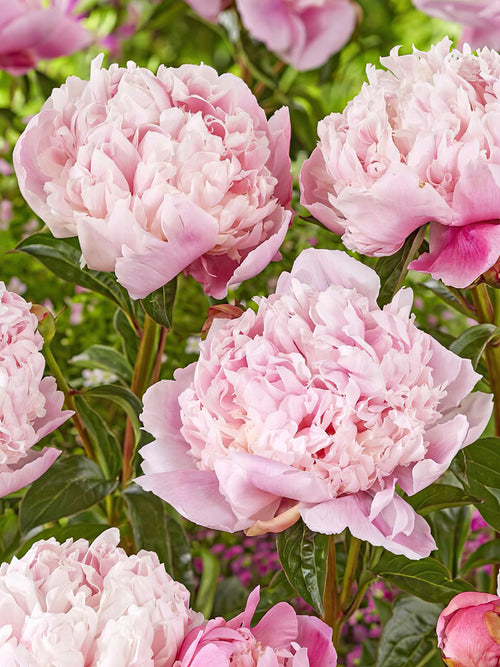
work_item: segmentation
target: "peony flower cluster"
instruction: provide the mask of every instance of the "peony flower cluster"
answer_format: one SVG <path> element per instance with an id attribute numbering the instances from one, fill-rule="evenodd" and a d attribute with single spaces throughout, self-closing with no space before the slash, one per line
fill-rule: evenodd
<path id="1" fill-rule="evenodd" d="M 61 88 L 55 90 L 38 115 L 32 119 L 15 147 L 14 162 L 22 194 L 58 238 L 78 235 L 85 261 L 92 270 L 113 271 L 133 298 L 143 298 L 183 271 L 202 283 L 207 293 L 219 299 L 226 295 L 227 288 L 259 273 L 273 258 L 279 258 L 279 248 L 290 223 L 291 176 L 289 154 L 290 125 L 287 108 L 279 109 L 269 121 L 244 82 L 231 74 L 220 75 L 208 66 L 184 65 L 177 69 L 160 66 L 157 75 L 130 62 L 125 69 L 113 64 L 108 70 L 100 68 L 102 57 L 94 60 L 89 82 L 71 76 Z"/>
<path id="2" fill-rule="evenodd" d="M 176 667 L 206 667 L 210 665 L 221 667 L 233 665 L 244 667 L 335 667 L 337 660 L 336 652 L 332 643 L 332 629 L 318 618 L 307 616 L 298 616 L 290 605 L 284 602 L 278 603 L 267 612 L 255 627 L 251 627 L 251 622 L 259 601 L 259 588 L 256 588 L 249 596 L 244 612 L 229 621 L 221 617 L 210 620 L 204 625 L 194 628 L 186 637 L 181 647 Z"/>
<path id="3" fill-rule="evenodd" d="M 32 667 L 83 665 L 142 667 L 149 665 L 157 667 L 171 667 L 186 633 L 203 618 L 189 609 L 189 591 L 170 577 L 154 552 L 142 551 L 130 557 L 119 546 L 119 529 L 113 528 L 103 532 L 90 547 L 86 539 L 68 540 L 61 545 L 53 538 L 35 543 L 24 557 L 0 565 L 0 661 L 2 665 L 28 665 Z"/>
<path id="4" fill-rule="evenodd" d="M 42 378 L 46 361 L 41 353 L 43 338 L 37 330 L 37 318 L 30 310 L 30 305 L 20 296 L 7 290 L 4 283 L 0 281 L 0 498 L 17 490 L 39 478 L 52 464 L 61 452 L 49 446 L 37 452 L 31 448 L 44 437 L 56 429 L 71 416 L 72 411 L 61 411 L 64 399 L 62 392 L 58 391 L 54 377 Z"/>
<path id="5" fill-rule="evenodd" d="M 0 28 L 0 69 L 5 70 L 14 75 L 21 75 L 36 67 L 39 60 L 48 59 L 70 54 L 87 46 L 91 40 L 91 36 L 83 26 L 77 16 L 71 14 L 70 10 L 75 3 L 70 0 L 50 0 L 46 2 L 42 0 L 2 0 L 1 5 Z"/>
<path id="6" fill-rule="evenodd" d="M 356 25 L 359 9 L 357 5 L 350 0 L 236 0 L 236 5 L 243 24 L 252 37 L 260 41 L 299 71 L 314 69 L 322 65 L 335 53 L 341 50 L 350 38 Z M 230 3 L 220 0 L 186 0 L 191 7 L 209 21 L 216 22 L 220 13 Z"/>
<path id="7" fill-rule="evenodd" d="M 341 533 L 347 526 L 354 536 L 411 558 L 425 557 L 435 547 L 428 525 L 395 491 L 396 483 L 410 496 L 433 482 L 445 471 L 458 450 L 477 439 L 491 415 L 491 395 L 471 391 L 479 378 L 469 360 L 458 357 L 416 327 L 410 314 L 412 290 L 402 290 L 381 310 L 376 301 L 380 285 L 376 272 L 339 251 L 308 249 L 298 257 L 291 272 L 280 275 L 275 294 L 258 300 L 258 312 L 249 309 L 236 319 L 216 319 L 200 349 L 199 361 L 175 372 L 174 381 L 162 381 L 149 388 L 144 397 L 143 424 L 156 440 L 141 449 L 144 475 L 135 481 L 173 505 L 184 516 L 200 525 L 227 531 L 245 530 L 250 534 L 284 530 L 300 517 L 312 530 L 326 534 Z"/>
<path id="8" fill-rule="evenodd" d="M 500 46 L 500 0 L 413 0 L 414 5 L 423 12 L 443 20 L 461 23 L 465 26 L 460 40 L 462 47 L 465 42 L 475 49 L 485 46 L 498 50 Z"/>
<path id="9" fill-rule="evenodd" d="M 428 51 L 399 56 L 396 49 L 380 61 L 389 71 L 368 68 L 368 82 L 341 114 L 332 114 L 318 123 L 320 142 L 301 170 L 301 201 L 323 224 L 336 233 L 342 234 L 345 245 L 366 255 L 381 256 L 395 253 L 414 230 L 430 222 L 429 251 L 411 263 L 410 268 L 429 273 L 452 287 L 466 287 L 496 262 L 500 254 L 500 139 L 497 120 L 500 96 L 500 54 L 485 48 L 474 55 L 468 46 L 450 53 L 450 41 L 445 39 Z"/>
<path id="10" fill-rule="evenodd" d="M 438 638 L 438 645 L 442 652 L 446 664 L 452 667 L 498 667 L 500 661 L 500 586 L 497 595 L 478 592 L 469 592 L 461 593 L 454 597 L 439 617 L 436 630 Z"/>

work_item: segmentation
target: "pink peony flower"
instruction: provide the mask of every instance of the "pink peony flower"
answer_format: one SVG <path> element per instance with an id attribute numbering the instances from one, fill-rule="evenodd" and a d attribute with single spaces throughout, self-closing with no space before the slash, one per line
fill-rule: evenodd
<path id="1" fill-rule="evenodd" d="M 35 452 L 32 447 L 68 419 L 74 413 L 61 410 L 64 399 L 62 392 L 58 391 L 54 377 L 42 378 L 46 361 L 40 351 L 43 345 L 43 338 L 36 329 L 38 324 L 36 316 L 30 312 L 30 305 L 20 296 L 7 290 L 4 283 L 0 281 L 0 497 L 7 495 L 38 479 L 52 464 L 61 452 L 51 446 Z"/>
<path id="2" fill-rule="evenodd" d="M 491 594 L 476 592 L 465 592 L 455 596 L 441 614 L 437 624 L 438 645 L 442 652 L 444 660 L 449 667 L 497 667 L 500 663 L 500 597 Z"/>
<path id="3" fill-rule="evenodd" d="M 414 5 L 423 12 L 443 20 L 464 24 L 464 28 L 460 42 L 461 47 L 467 42 L 474 49 L 486 46 L 498 50 L 500 46 L 500 0 L 413 0 Z"/>
<path id="4" fill-rule="evenodd" d="M 186 0 L 187 4 L 191 6 L 194 11 L 207 20 L 216 23 L 218 19 L 219 14 L 230 5 L 232 0 Z"/>
<path id="5" fill-rule="evenodd" d="M 228 667 L 232 664 L 236 667 L 334 667 L 337 663 L 337 657 L 332 642 L 332 630 L 321 619 L 309 616 L 298 616 L 288 603 L 282 602 L 277 604 L 269 610 L 254 628 L 250 625 L 259 601 L 259 587 L 249 595 L 245 611 L 229 621 L 219 617 L 191 630 L 187 635 L 180 650 L 176 667 L 206 667 L 210 665 L 221 667 Z"/>
<path id="6" fill-rule="evenodd" d="M 324 63 L 335 53 L 341 50 L 351 37 L 357 22 L 358 6 L 350 0 L 235 0 L 244 25 L 252 36 L 265 43 L 267 47 L 298 70 L 308 70 L 316 68 Z"/>
<path id="7" fill-rule="evenodd" d="M 103 667 L 122 665 L 129 667 L 171 667 L 185 635 L 194 625 L 202 621 L 202 616 L 189 609 L 189 591 L 170 577 L 154 552 L 140 551 L 137 555 L 127 556 L 124 550 L 118 547 L 119 529 L 113 528 L 101 534 L 90 546 L 87 540 L 68 540 L 61 545 L 53 538 L 36 542 L 24 557 L 0 565 L 0 661 L 2 665 L 27 665 L 31 667 L 96 665 Z"/>
<path id="8" fill-rule="evenodd" d="M 382 311 L 375 303 L 380 284 L 376 272 L 339 251 L 308 249 L 300 254 L 291 272 L 280 275 L 274 296 L 257 299 L 258 312 L 248 309 L 236 320 L 215 319 L 205 341 L 201 342 L 199 361 L 176 371 L 175 381 L 162 381 L 149 388 L 144 397 L 143 424 L 156 440 L 141 449 L 144 475 L 136 482 L 171 503 L 183 516 L 200 525 L 227 531 L 245 530 L 250 534 L 284 530 L 301 516 L 313 531 L 329 534 L 342 532 L 346 527 L 357 537 L 414 559 L 426 556 L 435 547 L 427 524 L 395 491 L 396 482 L 410 496 L 433 482 L 446 470 L 456 452 L 479 437 L 491 414 L 491 396 L 478 392 L 468 395 L 479 378 L 469 360 L 461 359 L 416 327 L 410 314 L 412 290 L 401 290 Z"/>
<path id="9" fill-rule="evenodd" d="M 430 251 L 411 263 L 409 268 L 431 273 L 433 277 L 455 287 L 466 287 L 497 261 L 500 251 L 500 139 L 497 119 L 500 94 L 500 54 L 483 48 L 476 57 L 466 45 L 463 52 L 449 51 L 450 41 L 445 39 L 428 52 L 418 52 L 400 57 L 395 50 L 380 62 L 391 71 L 368 69 L 368 82 L 341 114 L 332 114 L 319 123 L 320 142 L 304 165 L 301 174 L 302 203 L 333 232 L 341 234 L 346 245 L 364 254 L 375 256 L 389 255 L 397 251 L 414 230 L 430 221 Z"/>
<path id="10" fill-rule="evenodd" d="M 90 82 L 71 77 L 61 88 L 54 91 L 40 113 L 32 119 L 14 149 L 15 168 L 24 197 L 57 237 L 78 235 L 85 260 L 90 268 L 105 271 L 116 270 L 117 277 L 133 298 L 141 298 L 168 282 L 183 270 L 203 284 L 206 292 L 219 299 L 226 295 L 227 288 L 259 273 L 274 258 L 279 258 L 278 249 L 290 224 L 291 172 L 288 152 L 290 126 L 287 108 L 281 108 L 269 121 L 245 83 L 231 74 L 219 75 L 209 66 L 185 65 L 177 69 L 160 66 L 157 75 L 130 62 L 126 70 L 113 64 L 109 70 L 100 69 L 101 58 L 93 62 Z"/>
<path id="11" fill-rule="evenodd" d="M 39 60 L 49 59 L 70 54 L 87 46 L 91 42 L 91 37 L 78 18 L 70 13 L 73 4 L 67 0 L 51 0 L 47 3 L 42 0 L 0 0 L 0 68 L 16 76 L 21 75 L 36 67 Z"/>

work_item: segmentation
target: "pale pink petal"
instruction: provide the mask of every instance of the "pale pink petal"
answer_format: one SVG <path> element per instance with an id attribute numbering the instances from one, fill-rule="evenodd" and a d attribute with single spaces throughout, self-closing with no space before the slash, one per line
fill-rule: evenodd
<path id="1" fill-rule="evenodd" d="M 46 447 L 39 451 L 32 450 L 22 459 L 16 464 L 11 464 L 10 469 L 5 472 L 0 472 L 0 497 L 3 497 L 20 489 L 30 484 L 42 476 L 60 455 L 61 451 L 53 447 Z"/>

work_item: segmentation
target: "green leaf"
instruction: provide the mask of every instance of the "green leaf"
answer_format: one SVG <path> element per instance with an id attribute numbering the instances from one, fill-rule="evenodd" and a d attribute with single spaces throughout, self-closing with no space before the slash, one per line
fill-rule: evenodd
<path id="1" fill-rule="evenodd" d="M 421 662 L 424 658 L 433 654 L 439 657 L 440 653 L 436 643 L 436 625 L 438 617 L 442 609 L 441 605 L 425 602 L 414 597 L 402 596 L 396 600 L 393 610 L 393 615 L 384 628 L 380 639 L 378 659 L 375 667 L 414 667 Z"/>
<path id="2" fill-rule="evenodd" d="M 444 484 L 433 484 L 412 496 L 404 498 L 418 513 L 425 516 L 431 512 L 438 510 L 472 504 L 478 500 L 477 498 L 464 492 L 462 488 Z"/>
<path id="3" fill-rule="evenodd" d="M 475 504 L 482 516 L 495 530 L 500 530 L 500 437 L 485 437 L 468 446 L 463 450 L 465 455 L 465 476 L 473 495 L 480 500 Z"/>
<path id="4" fill-rule="evenodd" d="M 58 277 L 68 282 L 74 283 L 100 294 L 106 297 L 127 312 L 131 311 L 130 300 L 126 291 L 117 284 L 112 273 L 94 271 L 80 267 L 81 252 L 75 239 L 57 239 L 51 235 L 39 232 L 32 235 L 23 240 L 17 245 L 16 250 L 26 253 L 35 257 Z"/>
<path id="5" fill-rule="evenodd" d="M 17 514 L 11 509 L 7 509 L 4 514 L 0 518 L 0 562 L 4 562 L 9 561 L 18 547 L 20 539 L 18 520 Z"/>
<path id="6" fill-rule="evenodd" d="M 462 576 L 468 574 L 471 570 L 488 565 L 500 564 L 500 540 L 496 539 L 485 543 L 476 548 L 470 556 L 468 557 L 461 570 Z"/>
<path id="7" fill-rule="evenodd" d="M 84 396 L 80 395 L 76 395 L 75 400 L 77 411 L 85 425 L 101 468 L 106 478 L 111 479 L 116 478 L 121 469 L 122 461 L 122 455 L 121 448 L 116 438 L 102 418 L 96 411 L 91 408 Z"/>
<path id="8" fill-rule="evenodd" d="M 73 455 L 58 460 L 51 466 L 47 472 L 30 486 L 20 505 L 20 527 L 23 534 L 27 533 L 32 529 L 45 523 L 75 514 L 96 504 L 112 492 L 116 486 L 116 480 L 107 480 L 97 464 L 82 455 Z"/>
<path id="9" fill-rule="evenodd" d="M 385 551 L 372 569 L 372 572 L 409 593 L 429 602 L 437 602 L 446 605 L 452 597 L 460 592 L 474 590 L 473 586 L 464 580 L 458 579 L 453 580 L 449 571 L 443 564 L 433 558 L 428 557 L 417 561 L 412 561 L 401 555 L 395 555 Z"/>
<path id="10" fill-rule="evenodd" d="M 302 521 L 297 521 L 293 526 L 279 534 L 277 542 L 280 561 L 282 566 L 289 581 L 303 599 L 309 604 L 321 615 L 323 611 L 323 593 L 326 570 L 326 558 L 328 546 L 328 536 L 311 531 Z"/>
<path id="11" fill-rule="evenodd" d="M 436 512 L 429 516 L 429 522 L 432 528 L 432 533 L 437 545 L 437 550 L 434 556 L 441 561 L 448 569 L 453 577 L 457 576 L 461 559 L 462 552 L 469 533 L 473 509 L 472 505 L 464 507 L 450 508 Z"/>
<path id="12" fill-rule="evenodd" d="M 414 257 L 423 241 L 425 234 L 426 226 L 423 226 L 412 233 L 407 239 L 401 249 L 391 256 L 385 257 L 381 257 L 376 263 L 375 270 L 379 277 L 381 282 L 381 289 L 377 300 L 379 307 L 382 307 L 391 301 L 396 292 L 401 288 L 408 270 L 408 265 Z"/>
<path id="13" fill-rule="evenodd" d="M 176 581 L 180 581 L 192 592 L 194 588 L 194 579 L 190 546 L 189 542 L 182 526 L 169 512 L 169 506 L 158 497 L 134 484 L 126 489 L 124 494 L 131 522 L 136 548 L 155 551 L 169 573 Z"/>
<path id="14" fill-rule="evenodd" d="M 139 416 L 142 411 L 142 402 L 128 388 L 113 384 L 109 385 L 103 385 L 91 388 L 83 392 L 86 398 L 102 400 L 105 399 L 115 403 L 125 412 L 130 419 L 134 430 L 136 447 L 141 438 L 141 426 Z"/>
<path id="15" fill-rule="evenodd" d="M 470 359 L 475 369 L 479 365 L 481 358 L 488 343 L 493 339 L 499 335 L 500 331 L 494 324 L 479 324 L 469 328 L 456 339 L 450 346 L 450 350 L 462 357 Z"/>
<path id="16" fill-rule="evenodd" d="M 244 609 L 248 596 L 248 591 L 236 576 L 231 576 L 219 582 L 215 592 L 213 607 L 211 613 L 212 617 L 217 617 L 232 618 Z"/>
<path id="17" fill-rule="evenodd" d="M 471 304 L 470 307 L 464 296 L 460 290 L 448 287 L 439 281 L 432 279 L 428 279 L 422 284 L 428 289 L 438 296 L 446 303 L 457 311 L 469 317 L 474 314 L 474 310 Z"/>
<path id="18" fill-rule="evenodd" d="M 91 542 L 99 536 L 99 535 L 110 527 L 105 524 L 95 524 L 82 523 L 78 524 L 69 524 L 66 526 L 58 526 L 49 528 L 38 532 L 20 546 L 15 555 L 19 558 L 26 554 L 33 544 L 40 540 L 45 540 L 54 537 L 58 542 L 62 543 L 71 538 L 75 540 L 83 538 Z"/>
<path id="19" fill-rule="evenodd" d="M 132 381 L 133 369 L 130 363 L 120 352 L 113 348 L 103 345 L 95 344 L 86 349 L 85 351 L 73 357 L 69 362 L 77 366 L 91 369 L 95 368 L 105 370 L 117 376 L 129 385 Z"/>
<path id="20" fill-rule="evenodd" d="M 279 570 L 273 577 L 271 581 L 267 587 L 261 588 L 260 594 L 260 598 L 254 620 L 257 621 L 272 607 L 279 602 L 290 600 L 296 596 L 296 591 L 290 584 L 283 570 Z"/>
<path id="21" fill-rule="evenodd" d="M 115 329 L 122 339 L 122 343 L 123 351 L 132 367 L 134 365 L 137 356 L 139 341 L 139 337 L 137 332 L 132 325 L 129 319 L 121 309 L 117 309 L 114 316 L 113 323 Z"/>
<path id="22" fill-rule="evenodd" d="M 170 330 L 172 327 L 172 319 L 177 287 L 177 277 L 162 287 L 152 293 L 140 301 L 146 313 L 158 324 Z"/>

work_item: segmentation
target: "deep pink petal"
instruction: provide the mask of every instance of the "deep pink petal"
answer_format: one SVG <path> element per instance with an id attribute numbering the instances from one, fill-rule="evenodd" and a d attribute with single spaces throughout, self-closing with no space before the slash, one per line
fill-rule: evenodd
<path id="1" fill-rule="evenodd" d="M 447 227 L 432 223 L 430 230 L 430 252 L 422 254 L 418 259 L 410 263 L 409 268 L 415 270 L 431 274 L 433 278 L 440 279 L 447 285 L 458 288 L 464 288 L 468 286 L 485 271 L 492 267 L 500 256 L 500 224 L 484 222 L 460 227 Z"/>

